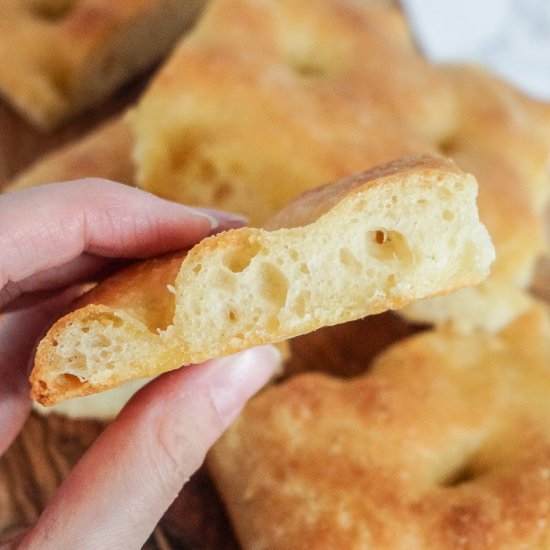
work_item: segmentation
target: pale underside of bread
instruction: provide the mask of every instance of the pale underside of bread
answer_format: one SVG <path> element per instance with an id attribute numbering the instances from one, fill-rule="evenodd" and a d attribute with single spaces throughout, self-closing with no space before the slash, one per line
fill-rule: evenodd
<path id="1" fill-rule="evenodd" d="M 204 3 L 202 0 L 3 0 L 0 5 L 0 92 L 25 116 L 40 127 L 52 128 L 76 112 L 101 100 L 131 77 L 145 70 L 166 54 L 179 36 L 191 23 Z"/>
<path id="2" fill-rule="evenodd" d="M 479 221 L 476 206 L 477 185 L 474 178 L 459 171 L 452 163 L 432 156 L 406 158 L 310 192 L 288 205 L 263 228 L 241 228 L 206 238 L 187 253 L 146 261 L 100 284 L 85 300 L 88 304 L 57 321 L 39 345 L 31 378 L 33 398 L 48 405 L 64 399 L 106 389 L 129 379 L 151 376 L 184 365 L 228 354 L 259 344 L 276 342 L 320 328 L 398 307 L 417 299 L 474 284 L 486 277 L 495 254 L 489 236 Z"/>
<path id="3" fill-rule="evenodd" d="M 367 374 L 348 381 L 315 372 L 297 376 L 256 396 L 208 456 L 209 471 L 213 474 L 243 549 L 311 548 L 439 550 L 445 549 L 510 550 L 521 548 L 544 550 L 550 547 L 550 525 L 547 518 L 550 501 L 550 322 L 547 309 L 539 304 L 497 335 L 482 332 L 466 336 L 441 329 L 429 331 L 394 344 L 374 361 Z"/>

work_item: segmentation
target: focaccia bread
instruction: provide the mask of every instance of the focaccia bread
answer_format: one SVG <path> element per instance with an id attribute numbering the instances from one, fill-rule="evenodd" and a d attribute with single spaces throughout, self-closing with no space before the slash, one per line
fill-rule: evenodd
<path id="1" fill-rule="evenodd" d="M 245 228 L 229 231 L 205 239 L 190 251 L 144 262 L 106 280 L 84 298 L 83 306 L 56 322 L 39 344 L 31 377 L 33 397 L 44 405 L 113 387 L 129 379 L 144 377 L 265 343 L 280 341 L 328 325 L 332 325 L 402 306 L 416 299 L 480 282 L 487 275 L 495 252 L 484 226 L 479 222 L 476 205 L 477 185 L 474 177 L 462 173 L 450 162 L 430 156 L 406 158 L 311 191 L 282 209 L 263 229 Z"/>
<path id="2" fill-rule="evenodd" d="M 97 177 L 132 185 L 135 179 L 135 168 L 131 159 L 132 135 L 124 119 L 120 116 L 114 118 L 76 140 L 44 156 L 9 182 L 1 192 L 10 192 L 44 184 L 93 177 Z"/>
<path id="3" fill-rule="evenodd" d="M 497 332 L 513 321 L 517 317 L 532 307 L 533 298 L 528 292 L 492 278 L 488 278 L 477 286 L 463 288 L 446 295 L 432 297 L 417 301 L 404 307 L 399 313 L 409 322 L 423 324 L 428 320 L 437 326 L 447 326 L 460 333 L 466 334 L 481 330 Z"/>
<path id="4" fill-rule="evenodd" d="M 491 233 L 497 254 L 491 277 L 499 278 L 497 284 L 525 288 L 529 284 L 537 258 L 546 250 L 540 214 L 550 191 L 547 166 L 550 156 L 550 104 L 530 99 L 500 79 L 479 68 L 467 66 L 436 66 L 427 62 L 415 47 L 402 14 L 395 5 L 349 0 L 213 0 L 192 33 L 183 39 L 128 118 L 136 137 L 135 156 L 138 186 L 178 201 L 236 211 L 249 216 L 252 225 L 260 225 L 286 202 L 305 190 L 405 154 L 432 152 L 453 158 L 462 169 L 475 175 L 480 187 L 479 205 L 481 219 Z M 478 306 L 473 295 L 465 314 L 473 319 Z M 431 323 L 444 317 L 444 306 L 435 319 L 427 308 L 423 320 Z M 463 324 L 466 319 L 453 319 L 450 314 L 444 319 Z"/>
<path id="5" fill-rule="evenodd" d="M 314 372 L 298 376 L 281 385 L 267 389 L 249 403 L 243 413 L 211 451 L 207 462 L 227 507 L 243 550 L 266 548 L 271 550 L 343 548 L 353 550 L 368 548 L 390 550 L 513 550 L 524 548 L 545 550 L 550 547 L 550 400 L 550 321 L 546 309 L 537 305 L 497 335 L 480 332 L 465 337 L 442 329 L 424 333 L 395 344 L 380 356 L 366 375 L 347 381 Z"/>
<path id="6" fill-rule="evenodd" d="M 547 244 L 544 232 L 543 216 L 535 206 L 545 187 L 533 188 L 528 193 L 522 188 L 529 179 L 522 176 L 522 168 L 498 152 L 486 150 L 482 154 L 467 149 L 469 142 L 464 143 L 465 150 L 459 148 L 458 141 L 454 145 L 453 158 L 462 169 L 475 174 L 479 185 L 479 208 L 480 218 L 490 230 L 493 242 L 498 243 L 497 252 L 498 259 L 490 277 L 479 285 L 444 296 L 418 301 L 400 310 L 400 314 L 410 321 L 440 325 L 452 324 L 455 330 L 466 333 L 481 329 L 497 331 L 524 312 L 531 302 L 525 289 L 533 279 L 537 259 L 547 251 Z M 488 149 L 487 143 L 480 139 Z"/>
<path id="7" fill-rule="evenodd" d="M 131 77 L 143 71 L 165 55 L 183 31 L 188 27 L 206 0 L 3 0 L 0 5 L 0 93 L 14 105 L 22 114 L 42 128 L 51 128 L 71 115 L 103 98 Z"/>
<path id="8" fill-rule="evenodd" d="M 452 89 L 433 67 L 426 64 L 415 51 L 398 8 L 348 0 L 216 0 L 208 6 L 192 32 L 181 41 L 144 94 L 129 118 L 136 140 L 135 152 L 138 185 L 148 190 L 185 203 L 208 205 L 246 214 L 253 225 L 262 225 L 266 219 L 303 191 L 408 154 L 432 152 L 432 141 L 442 140 L 452 128 L 454 106 Z"/>

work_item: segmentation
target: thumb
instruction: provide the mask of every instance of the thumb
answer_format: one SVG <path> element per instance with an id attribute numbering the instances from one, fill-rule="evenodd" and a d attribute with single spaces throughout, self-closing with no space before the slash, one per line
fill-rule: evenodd
<path id="1" fill-rule="evenodd" d="M 24 539 L 24 546 L 34 548 L 141 548 L 166 509 L 177 495 L 183 485 L 202 463 L 208 450 L 239 413 L 246 401 L 270 379 L 280 360 L 279 352 L 270 345 L 248 350 L 240 354 L 174 371 L 158 378 L 138 393 L 98 439 L 74 469 L 53 498 L 35 526 Z"/>

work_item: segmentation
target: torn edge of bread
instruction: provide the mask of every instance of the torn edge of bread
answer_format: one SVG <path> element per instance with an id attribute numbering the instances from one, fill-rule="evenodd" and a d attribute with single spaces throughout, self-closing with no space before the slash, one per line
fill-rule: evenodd
<path id="1" fill-rule="evenodd" d="M 33 398 L 46 405 L 115 386 L 127 380 L 148 376 L 215 357 L 226 355 L 255 345 L 279 341 L 329 325 L 345 322 L 390 309 L 400 308 L 411 301 L 480 282 L 488 275 L 495 252 L 485 227 L 480 223 L 476 206 L 477 184 L 474 177 L 460 172 L 453 163 L 434 157 L 421 156 L 404 159 L 308 192 L 281 211 L 265 229 L 243 228 L 211 236 L 192 248 L 182 262 L 175 283 L 175 313 L 172 325 L 154 329 L 125 309 L 93 303 L 60 319 L 40 342 L 31 378 Z"/>

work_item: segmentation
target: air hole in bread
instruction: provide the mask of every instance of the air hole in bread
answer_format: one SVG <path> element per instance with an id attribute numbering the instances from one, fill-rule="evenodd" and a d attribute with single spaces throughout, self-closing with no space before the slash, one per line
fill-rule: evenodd
<path id="1" fill-rule="evenodd" d="M 394 231 L 383 229 L 375 229 L 367 232 L 366 238 L 369 255 L 381 261 L 388 261 L 395 260 L 404 263 L 410 263 L 413 256 L 405 238 L 401 233 Z"/>
<path id="2" fill-rule="evenodd" d="M 461 191 L 465 190 L 464 189 L 464 185 L 463 182 L 459 181 L 457 182 L 455 182 L 454 186 L 456 190 Z"/>
<path id="3" fill-rule="evenodd" d="M 445 201 L 449 201 L 453 198 L 453 194 L 452 193 L 449 189 L 442 187 L 441 186 L 438 190 L 438 196 L 441 200 Z"/>
<path id="4" fill-rule="evenodd" d="M 443 212 L 442 216 L 445 221 L 452 221 L 454 218 L 454 213 L 447 209 L 446 208 Z"/>
<path id="5" fill-rule="evenodd" d="M 56 22 L 68 17 L 76 5 L 76 0 L 27 0 L 27 5 L 29 10 L 33 16 L 44 21 L 51 22 Z"/>
<path id="6" fill-rule="evenodd" d="M 237 318 L 237 313 L 234 311 L 236 310 L 231 309 L 230 311 L 229 309 L 227 316 L 229 321 L 233 323 L 236 322 Z"/>
<path id="7" fill-rule="evenodd" d="M 393 287 L 395 287 L 396 282 L 396 278 L 394 274 L 392 274 L 387 277 L 386 282 L 385 289 L 387 293 L 390 292 Z"/>
<path id="8" fill-rule="evenodd" d="M 235 277 L 230 271 L 226 270 L 218 270 L 215 275 L 213 282 L 217 288 L 221 289 L 228 293 L 233 292 L 236 283 L 235 281 Z"/>
<path id="9" fill-rule="evenodd" d="M 303 291 L 297 296 L 292 305 L 292 312 L 300 318 L 304 318 L 305 314 L 307 310 L 307 304 L 311 297 L 311 293 L 308 291 Z"/>
<path id="10" fill-rule="evenodd" d="M 473 461 L 468 461 L 455 470 L 441 482 L 441 486 L 450 488 L 459 486 L 472 481 L 477 478 L 483 473 L 477 470 L 472 462 Z"/>
<path id="11" fill-rule="evenodd" d="M 355 256 L 349 249 L 345 248 L 341 248 L 339 252 L 339 257 L 340 263 L 356 273 L 360 272 L 362 268 L 360 263 Z"/>
<path id="12" fill-rule="evenodd" d="M 271 263 L 263 262 L 260 267 L 261 277 L 261 295 L 274 306 L 277 308 L 282 308 L 286 302 L 289 285 L 288 280 L 281 270 Z"/>
<path id="13" fill-rule="evenodd" d="M 270 332 L 278 330 L 280 326 L 280 322 L 277 316 L 273 315 L 268 318 L 266 324 L 266 330 Z"/>
<path id="14" fill-rule="evenodd" d="M 310 273 L 310 271 L 307 265 L 308 264 L 302 263 L 300 266 L 300 270 L 302 274 L 309 275 Z"/>
<path id="15" fill-rule="evenodd" d="M 374 239 L 377 244 L 384 244 L 387 240 L 387 234 L 386 232 L 381 230 L 377 230 L 374 234 Z"/>
<path id="16" fill-rule="evenodd" d="M 123 325 L 123 321 L 119 317 L 112 313 L 102 313 L 101 317 L 100 317 L 99 321 L 105 328 L 110 326 L 115 328 L 119 328 Z"/>
<path id="17" fill-rule="evenodd" d="M 82 384 L 82 382 L 78 376 L 71 374 L 67 373 L 63 373 L 56 377 L 56 384 L 66 389 L 72 389 L 80 387 Z"/>
<path id="18" fill-rule="evenodd" d="M 222 261 L 225 266 L 233 273 L 238 273 L 243 271 L 248 267 L 255 256 L 259 253 L 261 246 L 257 241 L 253 241 L 244 246 L 240 247 L 238 251 L 231 252 L 225 255 Z"/>

